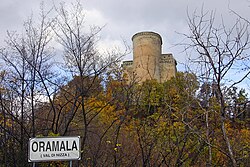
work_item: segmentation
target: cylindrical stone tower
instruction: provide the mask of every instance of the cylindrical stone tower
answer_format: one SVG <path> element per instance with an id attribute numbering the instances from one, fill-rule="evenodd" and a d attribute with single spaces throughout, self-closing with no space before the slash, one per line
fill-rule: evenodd
<path id="1" fill-rule="evenodd" d="M 160 81 L 160 70 L 159 63 L 162 50 L 162 39 L 160 35 L 154 32 L 139 32 L 132 37 L 133 45 L 133 66 L 134 72 L 136 75 L 136 80 L 140 83 L 141 83 L 148 79 L 149 80 L 156 79 L 159 83 Z"/>

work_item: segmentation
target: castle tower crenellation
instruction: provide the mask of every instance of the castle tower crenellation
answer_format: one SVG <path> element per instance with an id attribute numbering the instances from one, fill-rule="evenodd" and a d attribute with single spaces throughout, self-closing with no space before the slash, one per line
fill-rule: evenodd
<path id="1" fill-rule="evenodd" d="M 162 40 L 161 36 L 157 33 L 153 32 L 140 32 L 135 34 L 132 38 L 133 44 L 133 61 L 127 61 L 123 62 L 124 75 L 125 74 L 130 75 L 133 75 L 133 80 L 134 79 L 139 83 L 141 83 L 147 80 L 151 80 L 154 79 L 158 81 L 159 82 L 163 82 L 169 79 L 174 76 L 175 76 L 176 72 L 176 62 L 172 54 L 162 54 Z M 132 77 L 127 76 L 129 81 Z"/>

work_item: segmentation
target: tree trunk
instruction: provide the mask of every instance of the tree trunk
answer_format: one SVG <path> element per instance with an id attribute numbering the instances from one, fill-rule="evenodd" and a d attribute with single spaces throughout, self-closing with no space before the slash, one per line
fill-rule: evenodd
<path id="1" fill-rule="evenodd" d="M 223 135 L 224 140 L 225 140 L 229 155 L 231 162 L 233 167 L 237 167 L 237 163 L 234 157 L 233 151 L 228 137 L 227 134 L 225 126 L 225 122 L 224 119 L 225 119 L 222 115 L 221 118 L 221 128 Z"/>

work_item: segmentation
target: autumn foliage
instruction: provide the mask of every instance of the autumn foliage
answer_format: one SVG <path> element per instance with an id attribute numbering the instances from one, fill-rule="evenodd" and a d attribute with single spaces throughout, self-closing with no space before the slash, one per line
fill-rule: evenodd
<path id="1" fill-rule="evenodd" d="M 229 87 L 221 82 L 233 67 L 241 66 L 237 62 L 250 60 L 247 54 L 241 57 L 241 53 L 249 48 L 248 41 L 249 37 L 238 39 L 246 34 L 248 26 L 243 26 L 243 31 L 239 31 L 238 38 L 230 40 L 233 30 L 228 32 L 224 29 L 214 29 L 210 26 L 213 20 L 207 24 L 205 17 L 194 16 L 189 18 L 190 36 L 186 35 L 191 41 L 186 49 L 194 47 L 199 55 L 195 61 L 201 64 L 200 75 L 190 72 L 178 72 L 175 77 L 163 83 L 159 83 L 154 80 L 148 80 L 139 84 L 131 78 L 130 83 L 123 78 L 123 72 L 120 66 L 122 57 L 128 53 L 116 49 L 103 53 L 99 53 L 96 47 L 102 27 L 93 26 L 86 30 L 84 24 L 84 10 L 79 1 L 71 9 L 62 4 L 50 11 L 46 11 L 41 7 L 40 24 L 34 24 L 32 17 L 24 23 L 25 32 L 21 35 L 14 32 L 8 32 L 6 47 L 1 47 L 0 51 L 1 61 L 5 64 L 0 72 L 0 166 L 30 166 L 34 164 L 28 162 L 28 153 L 27 146 L 29 138 L 45 136 L 81 136 L 81 160 L 73 162 L 73 166 L 90 167 L 108 167 L 112 166 L 117 167 L 141 166 L 145 167 L 164 166 L 250 166 L 250 106 L 247 91 L 236 85 L 248 77 L 249 72 L 240 80 Z M 55 64 L 52 58 L 55 53 L 52 46 L 56 40 L 63 49 L 57 57 L 63 57 L 60 63 Z M 36 166 L 68 166 L 69 162 L 59 161 L 51 162 L 36 162 Z M 49 17 L 52 10 L 58 16 L 51 18 Z M 250 67 L 242 67 L 239 71 L 247 71 Z M 202 19 L 197 26 L 196 17 Z M 237 23 L 233 28 L 240 30 Z M 205 38 L 207 34 L 214 37 Z M 226 41 L 222 41 L 223 37 L 226 37 Z M 243 39 L 247 42 L 242 43 Z"/>

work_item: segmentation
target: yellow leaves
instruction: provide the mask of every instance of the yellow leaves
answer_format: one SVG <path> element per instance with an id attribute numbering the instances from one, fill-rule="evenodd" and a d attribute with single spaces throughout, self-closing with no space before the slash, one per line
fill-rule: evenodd
<path id="1" fill-rule="evenodd" d="M 230 140 L 230 142 L 234 151 L 234 154 L 241 158 L 241 159 L 240 163 L 248 160 L 250 156 L 249 149 L 250 151 L 250 130 L 247 128 L 243 126 L 241 126 L 240 122 L 237 122 L 237 120 L 233 122 L 229 122 L 229 121 L 225 123 L 225 127 L 227 132 L 227 134 Z"/>
<path id="2" fill-rule="evenodd" d="M 170 97 L 174 97 L 177 93 L 177 89 L 176 89 L 173 87 L 169 89 L 168 94 Z"/>
<path id="3" fill-rule="evenodd" d="M 181 122 L 174 122 L 173 124 L 173 128 L 177 129 L 181 131 L 184 131 L 185 129 L 185 125 Z"/>
<path id="4" fill-rule="evenodd" d="M 86 102 L 86 108 L 85 106 L 86 112 L 87 112 L 92 115 L 98 115 L 99 121 L 103 124 L 109 124 L 116 119 L 117 119 L 117 115 L 118 111 L 116 110 L 116 106 L 112 105 L 111 104 L 106 102 L 102 100 L 100 100 L 96 98 L 89 98 Z"/>
<path id="5" fill-rule="evenodd" d="M 48 136 L 55 137 L 57 137 L 61 135 L 58 133 L 49 132 Z"/>
<path id="6" fill-rule="evenodd" d="M 116 153 L 118 150 L 122 145 L 121 143 L 116 143 L 114 148 L 113 149 Z M 108 140 L 105 142 L 109 145 L 111 145 L 113 143 L 109 140 Z"/>
<path id="7" fill-rule="evenodd" d="M 233 135 L 237 137 L 235 137 L 236 139 L 236 141 L 235 142 L 239 144 L 241 144 L 239 143 L 243 144 L 245 149 L 250 149 L 250 130 L 248 129 L 243 129 L 239 130 L 237 134 L 235 134 Z"/>
<path id="8" fill-rule="evenodd" d="M 103 124 L 108 124 L 114 120 L 116 119 L 116 114 L 114 106 L 107 105 L 106 108 L 105 106 L 102 112 L 100 112 L 99 117 L 101 122 L 105 123 Z"/>
<path id="9" fill-rule="evenodd" d="M 242 151 L 243 157 L 244 158 L 249 158 L 249 153 L 250 155 L 249 151 Z M 249 147 L 248 148 L 249 150 Z"/>
<path id="10" fill-rule="evenodd" d="M 213 158 L 211 158 L 219 162 L 216 163 L 221 165 L 219 166 L 224 166 L 225 164 L 224 163 L 226 162 L 224 162 L 226 158 L 225 154 L 221 153 L 223 152 L 218 151 L 214 152 L 216 151 L 211 152 L 214 154 L 212 154 Z"/>
<path id="11" fill-rule="evenodd" d="M 93 97 L 88 99 L 87 98 L 86 104 L 86 108 L 93 109 L 99 109 L 106 105 L 104 101 L 99 100 Z"/>
<path id="12" fill-rule="evenodd" d="M 249 140 L 249 144 L 250 142 L 250 129 L 241 129 L 240 132 L 242 136 L 248 140 Z"/>
<path id="13" fill-rule="evenodd" d="M 11 127 L 12 125 L 13 120 L 12 122 L 12 120 L 7 118 L 7 120 L 5 117 L 5 121 L 2 115 L 0 115 L 0 123 L 3 124 L 4 124 L 4 120 L 5 122 L 5 126 L 7 127 Z"/>
<path id="14" fill-rule="evenodd" d="M 1 84 L 0 87 L 0 92 L 3 93 L 7 92 L 5 88 L 1 87 Z"/>
<path id="15" fill-rule="evenodd" d="M 7 127 L 11 127 L 12 126 L 12 122 L 11 119 L 9 119 L 6 121 L 6 125 Z"/>
<path id="16" fill-rule="evenodd" d="M 118 144 L 117 142 L 116 147 L 121 147 L 123 145 L 119 143 Z"/>
<path id="17" fill-rule="evenodd" d="M 122 144 L 118 143 L 117 143 L 115 148 L 114 149 L 115 152 L 117 152 L 120 146 L 121 148 Z"/>

